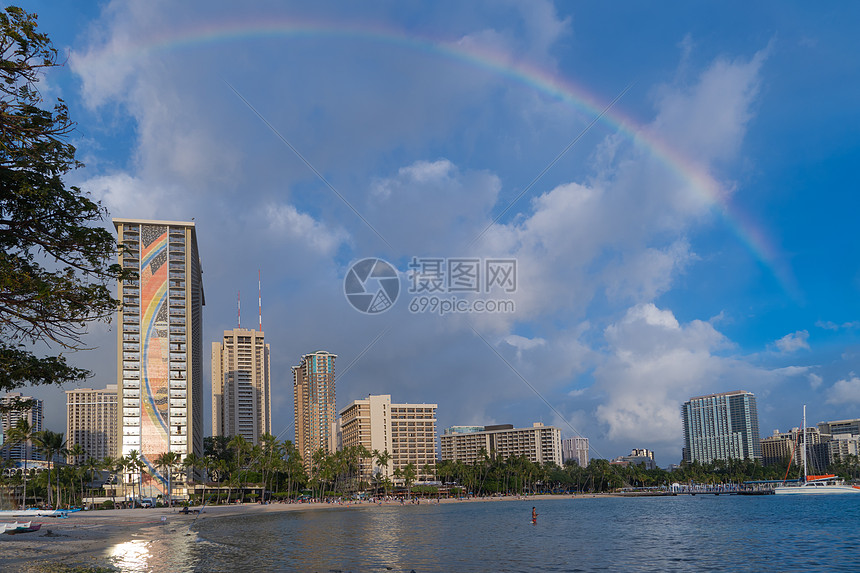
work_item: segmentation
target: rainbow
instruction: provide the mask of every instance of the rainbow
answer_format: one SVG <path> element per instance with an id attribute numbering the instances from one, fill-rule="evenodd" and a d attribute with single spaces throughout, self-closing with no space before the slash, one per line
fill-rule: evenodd
<path id="1" fill-rule="evenodd" d="M 564 102 L 592 117 L 597 116 L 606 108 L 607 102 L 596 97 L 580 86 L 532 63 L 461 41 L 442 41 L 370 23 L 351 24 L 303 19 L 274 19 L 262 22 L 257 21 L 220 23 L 214 22 L 200 24 L 196 29 L 184 30 L 181 35 L 165 34 L 151 37 L 147 43 L 126 46 L 121 50 L 107 50 L 97 57 L 107 59 L 136 59 L 143 55 L 240 40 L 276 38 L 307 39 L 331 38 L 383 43 L 457 61 L 530 87 L 546 95 Z M 603 114 L 600 121 L 647 149 L 657 159 L 689 185 L 690 189 L 719 211 L 729 227 L 755 258 L 769 269 L 785 292 L 796 298 L 799 292 L 791 272 L 782 261 L 778 248 L 769 240 L 766 232 L 749 217 L 742 213 L 728 201 L 728 194 L 703 166 L 696 163 L 614 106 Z"/>

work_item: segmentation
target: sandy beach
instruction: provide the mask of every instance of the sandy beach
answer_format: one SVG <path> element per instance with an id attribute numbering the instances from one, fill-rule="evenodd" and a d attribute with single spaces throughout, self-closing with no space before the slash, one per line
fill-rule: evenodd
<path id="1" fill-rule="evenodd" d="M 41 529 L 37 532 L 14 535 L 0 535 L 0 570 L 30 573 L 53 571 L 98 571 L 110 563 L 107 553 L 110 548 L 135 540 L 152 543 L 169 536 L 194 535 L 192 527 L 197 520 L 236 515 L 253 515 L 276 512 L 329 510 L 348 510 L 376 505 L 368 501 L 347 503 L 253 504 L 249 503 L 227 506 L 207 506 L 198 514 L 181 514 L 178 509 L 157 508 L 153 509 L 121 509 L 77 512 L 64 519 L 46 517 L 34 519 L 33 524 L 42 523 Z M 571 495 L 542 495 L 535 497 L 518 497 L 451 499 L 441 499 L 442 504 L 486 503 L 559 499 L 572 499 Z M 399 506 L 401 502 L 389 501 L 384 506 Z M 422 504 L 436 504 L 436 500 L 422 500 Z M 577 499 L 594 498 L 594 495 L 578 496 Z"/>

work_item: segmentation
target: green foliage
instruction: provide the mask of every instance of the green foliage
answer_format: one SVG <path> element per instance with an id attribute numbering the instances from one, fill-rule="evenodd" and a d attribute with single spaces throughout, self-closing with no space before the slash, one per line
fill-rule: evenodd
<path id="1" fill-rule="evenodd" d="M 110 510 L 115 508 L 115 503 L 111 500 L 106 500 L 101 504 L 100 508 L 104 510 Z"/>
<path id="2" fill-rule="evenodd" d="M 423 495 L 436 495 L 439 491 L 439 487 L 435 486 L 416 485 L 411 487 L 410 491 L 413 493 Z"/>
<path id="3" fill-rule="evenodd" d="M 50 430 L 45 430 L 35 434 L 33 440 L 37 450 L 44 454 L 49 463 L 49 468 L 47 473 L 48 479 L 48 495 L 49 503 L 53 505 L 53 495 L 50 482 L 54 456 L 57 455 L 62 456 L 66 454 L 66 441 L 62 432 L 54 432 Z M 57 485 L 57 496 L 59 496 L 59 471 L 56 471 Z"/>
<path id="4" fill-rule="evenodd" d="M 0 392 L 34 384 L 59 384 L 82 381 L 89 375 L 88 371 L 68 365 L 62 355 L 37 357 L 28 346 L 41 341 L 71 349 L 83 348 L 82 337 L 90 320 L 109 320 L 119 304 L 111 295 L 111 281 L 132 276 L 112 262 L 117 248 L 113 235 L 97 225 L 107 212 L 77 187 L 65 185 L 62 176 L 81 166 L 68 139 L 75 126 L 62 99 L 50 107 L 43 106 L 43 99 L 36 86 L 43 71 L 56 65 L 57 52 L 47 35 L 37 32 L 36 16 L 12 5 L 0 12 L 0 192 Z"/>
<path id="5" fill-rule="evenodd" d="M 226 436 L 209 436 L 204 438 L 204 456 L 228 462 L 233 462 L 233 450 L 231 450 L 229 446 L 230 438 Z"/>

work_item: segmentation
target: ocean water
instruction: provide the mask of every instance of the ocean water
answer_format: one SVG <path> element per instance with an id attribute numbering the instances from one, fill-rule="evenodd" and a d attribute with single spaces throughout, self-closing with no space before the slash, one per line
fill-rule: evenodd
<path id="1" fill-rule="evenodd" d="M 564 572 L 587 571 L 860 571 L 860 496 L 717 496 L 699 495 L 658 498 L 613 498 L 383 506 L 366 505 L 348 510 L 311 510 L 286 513 L 198 520 L 189 532 L 179 531 L 159 547 L 147 547 L 143 541 L 110 548 L 108 553 L 117 569 L 132 572 L 301 571 L 325 573 L 339 572 Z M 536 526 L 531 523 L 531 507 L 536 506 L 539 515 Z"/>

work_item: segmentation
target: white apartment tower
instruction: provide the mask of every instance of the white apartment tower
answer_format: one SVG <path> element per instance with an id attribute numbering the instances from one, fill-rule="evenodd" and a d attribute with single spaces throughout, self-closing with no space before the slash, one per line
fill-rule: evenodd
<path id="1" fill-rule="evenodd" d="M 251 329 L 236 328 L 224 332 L 222 341 L 212 343 L 211 367 L 212 371 L 212 427 L 214 436 L 241 436 L 255 445 L 259 444 L 261 435 L 271 432 L 270 371 L 269 345 L 265 343 L 264 332 Z"/>
<path id="2" fill-rule="evenodd" d="M 588 438 L 580 437 L 573 437 L 562 440 L 562 458 L 565 463 L 571 460 L 575 461 L 579 466 L 583 468 L 587 467 L 590 459 L 589 452 L 589 442 Z"/>
<path id="3" fill-rule="evenodd" d="M 107 457 L 116 457 L 118 448 L 118 398 L 117 385 L 107 385 L 106 389 L 96 389 L 84 388 L 66 391 L 67 411 L 66 442 L 69 449 L 78 443 L 86 453 L 80 461 L 90 458 L 101 460 Z"/>
<path id="4" fill-rule="evenodd" d="M 2 429 L 2 441 L 0 441 L 0 456 L 5 460 L 43 459 L 42 455 L 34 452 L 32 440 L 22 443 L 7 443 L 9 430 L 15 427 L 20 419 L 26 419 L 29 423 L 33 433 L 42 431 L 42 400 L 36 399 L 17 393 L 7 393 L 0 401 L 0 405 L 9 406 L 22 401 L 31 401 L 31 407 L 27 409 L 17 409 L 0 412 L 0 429 Z"/>
<path id="5" fill-rule="evenodd" d="M 682 416 L 685 444 L 683 451 L 683 459 L 687 462 L 711 463 L 715 460 L 748 459 L 762 459 L 756 401 L 755 395 L 745 390 L 712 394 L 691 398 L 682 405 Z"/>
<path id="6" fill-rule="evenodd" d="M 195 223 L 130 219 L 113 219 L 121 247 L 119 258 L 121 266 L 136 272 L 138 277 L 119 283 L 119 294 L 118 363 L 119 425 L 121 429 L 120 455 L 127 456 L 135 451 L 147 467 L 144 476 L 144 495 L 164 492 L 167 479 L 154 464 L 155 458 L 169 450 L 183 456 L 192 453 L 203 456 L 203 436 L 202 307 L 205 303 Z M 138 473 L 133 472 L 126 477 L 136 482 Z"/>

